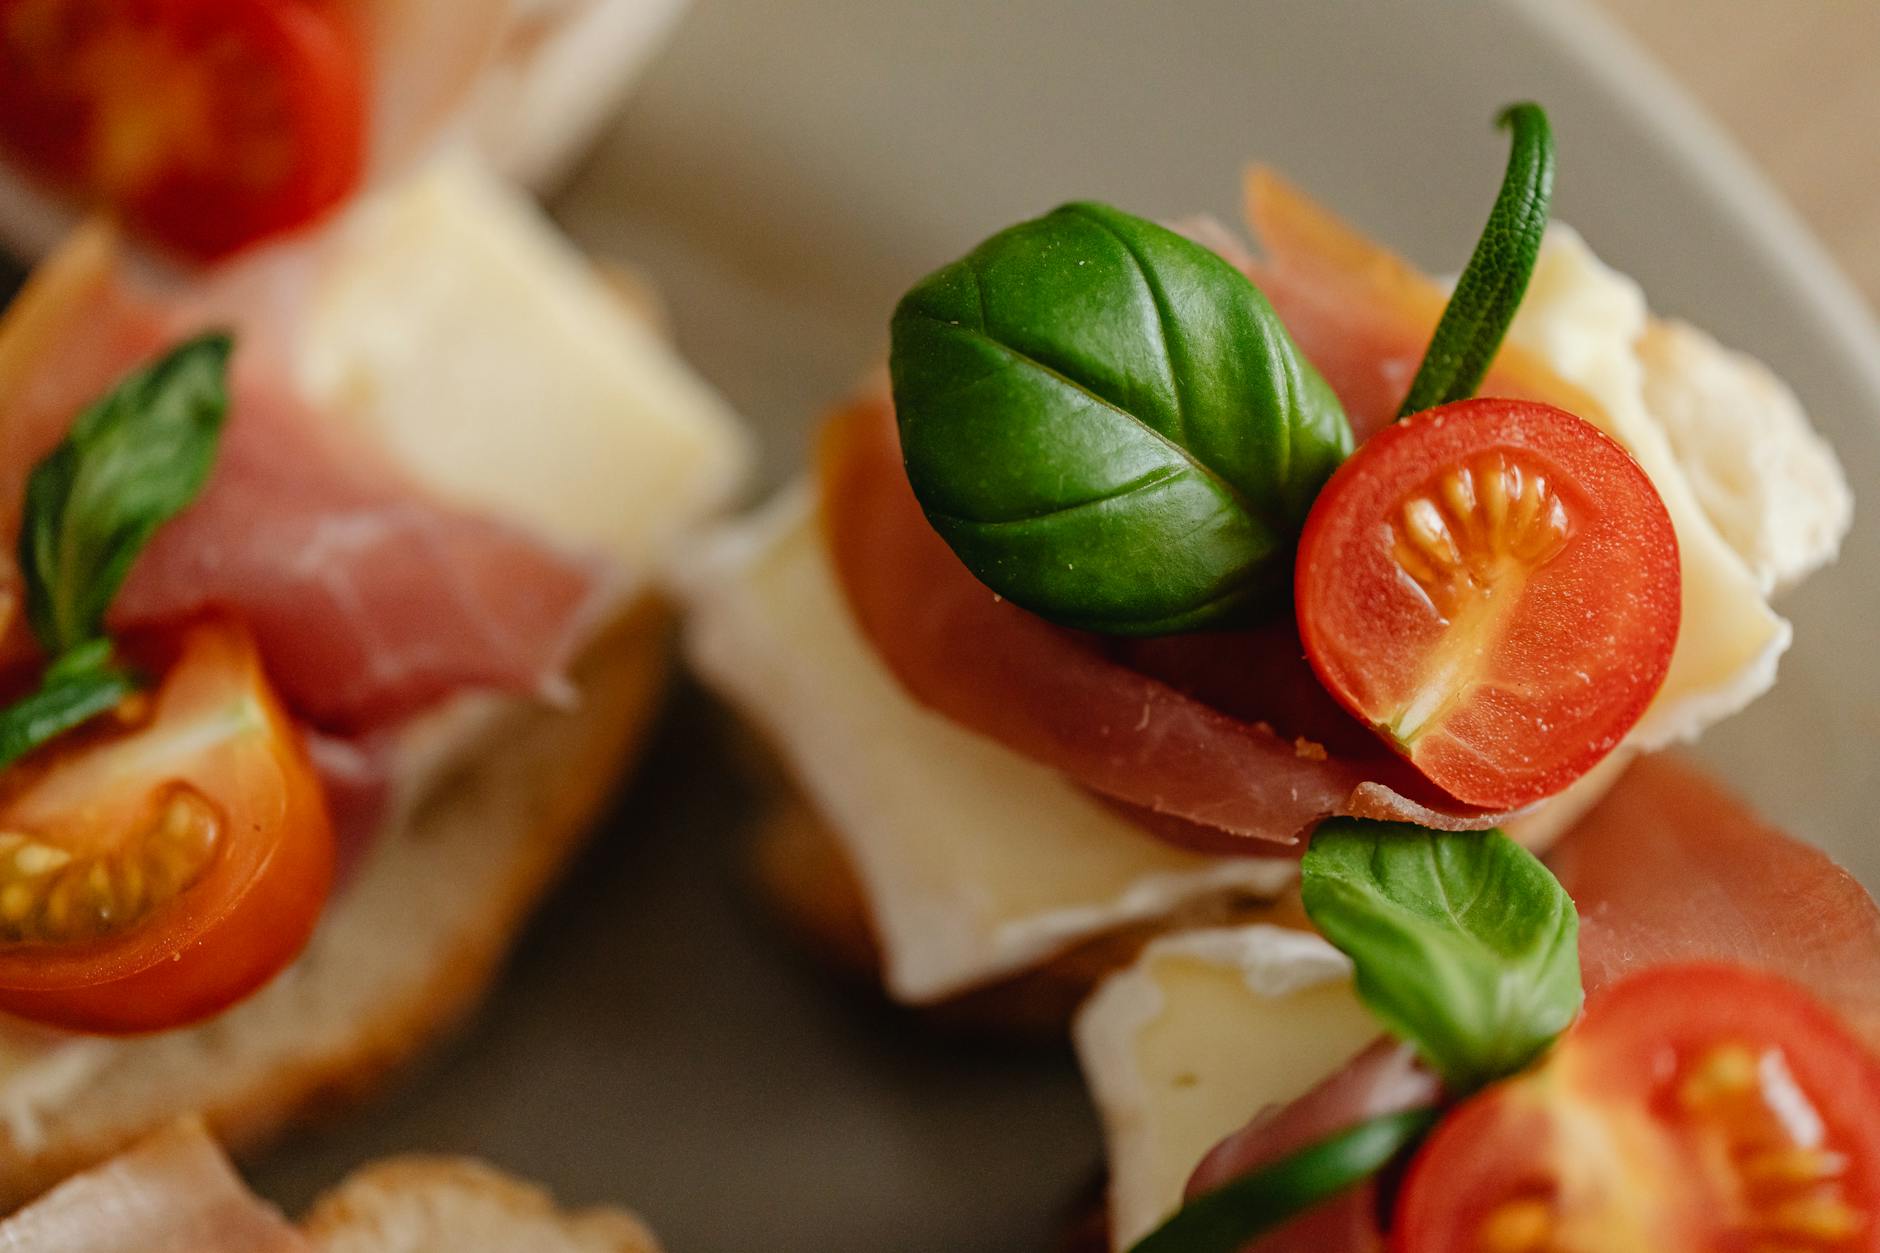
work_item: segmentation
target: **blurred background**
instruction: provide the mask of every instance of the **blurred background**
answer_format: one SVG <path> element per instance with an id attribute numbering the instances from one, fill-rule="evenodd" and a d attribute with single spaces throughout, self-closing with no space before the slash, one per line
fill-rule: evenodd
<path id="1" fill-rule="evenodd" d="M 1880 304 L 1880 77 L 1873 60 L 1880 47 L 1880 5 L 1855 0 L 1600 0 L 1598 5 L 1657 59 L 1740 143 L 1810 225 L 1871 304 Z"/>

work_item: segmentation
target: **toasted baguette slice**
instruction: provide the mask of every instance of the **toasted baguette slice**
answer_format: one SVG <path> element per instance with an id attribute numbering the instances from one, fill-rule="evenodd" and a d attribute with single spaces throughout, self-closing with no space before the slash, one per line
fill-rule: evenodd
<path id="1" fill-rule="evenodd" d="M 126 1040 L 67 1038 L 9 1043 L 0 1088 L 0 1203 L 15 1204 L 189 1113 L 200 1112 L 214 1131 L 236 1150 L 252 1149 L 292 1124 L 329 1119 L 368 1096 L 394 1071 L 463 1019 L 484 991 L 528 912 L 596 818 L 658 706 L 669 667 L 671 624 L 667 610 L 648 601 L 601 635 L 574 672 L 583 699 L 576 710 L 561 711 L 519 702 L 506 706 L 381 841 L 334 901 L 303 958 L 251 1000 L 197 1028 Z"/>
<path id="2" fill-rule="evenodd" d="M 0 1248 L 12 1253 L 661 1253 L 646 1225 L 624 1211 L 608 1209 L 563 1213 L 544 1191 L 469 1159 L 415 1157 L 391 1159 L 365 1167 L 317 1201 L 301 1227 L 295 1228 L 280 1211 L 251 1192 L 199 1120 L 186 1117 L 143 1138 L 126 1152 L 66 1180 L 35 1203 L 0 1222 Z"/>
<path id="3" fill-rule="evenodd" d="M 457 1158 L 409 1157 L 386 1160 L 363 1168 L 317 1202 L 304 1221 L 304 1234 L 319 1253 L 660 1253 L 652 1233 L 635 1216 L 613 1208 L 564 1213 L 544 1190 L 514 1179 L 477 1161 Z"/>

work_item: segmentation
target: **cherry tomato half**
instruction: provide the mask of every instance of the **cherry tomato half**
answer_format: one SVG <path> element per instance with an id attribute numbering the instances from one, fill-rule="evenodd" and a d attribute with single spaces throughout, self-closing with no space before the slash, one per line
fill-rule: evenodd
<path id="1" fill-rule="evenodd" d="M 1396 1253 L 1748 1253 L 1779 1250 L 1837 1253 L 1880 1250 L 1880 1065 L 1829 1011 L 1789 981 L 1732 965 L 1661 966 L 1631 977 L 1592 1000 L 1586 1015 L 1536 1070 L 1485 1091 L 1449 1114 L 1414 1158 L 1398 1201 L 1392 1240 Z"/>
<path id="2" fill-rule="evenodd" d="M 66 1028 L 105 1032 L 152 1031 L 198 1021 L 242 999 L 289 963 L 309 938 L 331 884 L 334 845 L 321 787 L 298 735 L 264 678 L 257 650 L 243 627 L 213 620 L 187 630 L 155 694 L 46 747 L 0 776 L 0 1010 Z"/>
<path id="3" fill-rule="evenodd" d="M 307 224 L 340 202 L 359 181 L 366 147 L 366 53 L 350 7 L 333 0 L 0 0 L 0 147 L 61 190 L 114 207 L 130 224 L 166 248 L 206 261 Z"/>
<path id="4" fill-rule="evenodd" d="M 1562 790 L 1619 744 L 1664 681 L 1679 630 L 1681 590 L 1678 544 L 1670 519 L 1650 479 L 1623 448 L 1587 422 L 1548 405 L 1478 398 L 1414 415 L 1372 436 L 1329 480 L 1308 516 L 1298 553 L 1295 596 L 1300 636 L 1314 669 L 1331 693 L 1437 784 L 1463 801 L 1497 810 L 1517 808 Z"/>

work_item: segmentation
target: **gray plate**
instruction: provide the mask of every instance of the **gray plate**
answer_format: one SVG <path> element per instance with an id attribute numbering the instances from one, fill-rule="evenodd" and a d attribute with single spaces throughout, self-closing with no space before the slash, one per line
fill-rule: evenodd
<path id="1" fill-rule="evenodd" d="M 1465 257 L 1505 157 L 1488 121 L 1501 103 L 1529 95 L 1548 104 L 1562 142 L 1559 208 L 1609 259 L 1643 279 L 1656 302 L 1767 358 L 1800 389 L 1862 487 L 1880 472 L 1880 348 L 1864 312 L 1743 163 L 1629 50 L 1575 6 L 1037 0 L 700 0 L 616 130 L 555 206 L 587 247 L 646 267 L 670 298 L 681 345 L 762 431 L 769 484 L 798 467 L 816 414 L 877 359 L 891 302 L 913 278 L 1000 225 L 1072 197 L 1101 196 L 1155 216 L 1209 209 L 1232 219 L 1242 160 L 1267 158 L 1429 267 L 1453 270 Z M 475 1151 L 549 1183 L 570 1200 L 627 1200 L 643 1208 L 677 1251 L 808 1250 L 835 1253 L 1035 1249 L 1100 1156 L 1097 1133 L 1068 1059 L 939 1040 L 824 980 L 788 952 L 741 894 L 735 856 L 753 807 L 726 760 L 726 718 L 688 689 L 598 847 L 549 903 L 480 1022 L 421 1079 L 368 1122 L 296 1146 L 259 1165 L 260 1185 L 296 1204 L 366 1156 L 412 1148 Z M 1708 738 L 1702 754 L 1780 819 L 1880 881 L 1864 803 L 1880 744 L 1880 534 L 1867 515 L 1835 571 L 1786 604 L 1799 632 L 1779 692 Z"/>

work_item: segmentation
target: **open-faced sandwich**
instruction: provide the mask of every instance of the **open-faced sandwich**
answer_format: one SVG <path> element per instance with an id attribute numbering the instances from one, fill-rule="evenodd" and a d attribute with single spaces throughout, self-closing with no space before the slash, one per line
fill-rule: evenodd
<path id="1" fill-rule="evenodd" d="M 1509 111 L 1515 151 L 1487 231 L 1451 294 L 1263 170 L 1247 180 L 1257 257 L 1211 222 L 1171 229 L 1098 204 L 1074 204 L 1002 232 L 911 290 L 892 320 L 891 388 L 875 384 L 828 423 L 815 476 L 718 541 L 691 582 L 690 652 L 708 680 L 766 731 L 807 800 L 773 823 L 758 856 L 763 878 L 802 927 L 878 973 L 896 1000 L 1058 1022 L 1092 982 L 1157 932 L 1234 921 L 1302 922 L 1294 890 L 1311 831 L 1328 818 L 1398 821 L 1445 832 L 1502 828 L 1541 849 L 1593 804 L 1636 754 L 1690 738 L 1769 688 L 1791 633 L 1769 598 L 1834 557 L 1851 509 L 1839 466 L 1781 382 L 1692 327 L 1651 317 L 1640 290 L 1548 217 L 1554 156 L 1544 114 L 1526 105 Z"/>
<path id="2" fill-rule="evenodd" d="M 1262 925 L 1188 932 L 1155 941 L 1080 1011 L 1075 1037 L 1109 1140 L 1108 1223 L 1090 1223 L 1083 1247 L 1162 1253 L 1648 1253 L 1880 1248 L 1880 913 L 1862 887 L 1818 851 L 1776 832 L 1687 765 L 1656 758 L 1640 762 L 1540 863 L 1511 842 L 1338 820 L 1322 826 L 1303 862 L 1305 907 L 1329 939 Z"/>
<path id="3" fill-rule="evenodd" d="M 419 161 L 444 136 L 468 140 L 497 172 L 537 185 L 558 175 L 591 137 L 682 5 L 682 0 L 0 0 L 0 238 L 29 257 L 50 249 L 71 226 L 73 203 L 110 207 L 165 252 L 194 259 L 219 257 L 322 220 L 348 201 L 362 184 L 395 175 Z"/>
<path id="4" fill-rule="evenodd" d="M 0 731 L 0 1195 L 20 1197 L 188 1111 L 240 1147 L 355 1096 L 463 1013 L 485 985 L 526 911 L 593 821 L 658 702 L 669 661 L 669 617 L 649 595 L 651 573 L 682 533 L 719 507 L 741 479 L 748 449 L 734 419 L 661 339 L 516 191 L 472 161 L 450 159 L 376 191 L 317 235 L 186 276 L 139 265 L 109 226 L 86 226 L 34 273 L 0 323 L 0 524 L 10 557 L 0 569 L 6 685 Z"/>
<path id="5" fill-rule="evenodd" d="M 198 1122 L 184 1121 L 151 1135 L 120 1156 L 75 1176 L 0 1224 L 0 1248 L 12 1253 L 658 1253 L 659 1243 L 635 1216 L 615 1209 L 561 1212 L 545 1193 L 475 1161 L 444 1158 L 395 1158 L 362 1168 L 318 1200 L 298 1226 L 247 1189 L 223 1153 Z"/>

